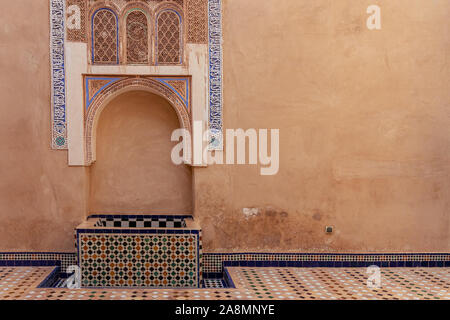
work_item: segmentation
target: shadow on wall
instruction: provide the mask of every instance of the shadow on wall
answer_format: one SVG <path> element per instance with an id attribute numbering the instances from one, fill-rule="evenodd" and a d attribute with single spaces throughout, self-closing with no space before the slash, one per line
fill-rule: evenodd
<path id="1" fill-rule="evenodd" d="M 190 167 L 184 165 L 178 166 L 173 164 L 171 160 L 171 150 L 176 143 L 170 140 L 172 131 L 180 127 L 176 113 L 170 104 L 164 99 L 154 94 L 141 91 L 131 91 L 117 97 L 108 104 L 100 116 L 97 131 L 97 159 L 90 169 L 90 194 L 89 209 L 91 213 L 157 213 L 176 214 L 192 212 L 192 172 Z"/>

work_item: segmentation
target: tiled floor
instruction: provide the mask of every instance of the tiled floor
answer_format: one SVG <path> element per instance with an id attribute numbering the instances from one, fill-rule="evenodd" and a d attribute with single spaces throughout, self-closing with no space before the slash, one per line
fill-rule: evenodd
<path id="1" fill-rule="evenodd" d="M 286 299 L 290 300 L 305 299 L 309 300 L 318 299 L 450 299 L 450 268 L 381 268 L 381 287 L 372 289 L 367 286 L 368 275 L 365 268 L 249 268 L 239 267 L 227 268 L 237 288 L 231 289 L 217 289 L 213 288 L 197 289 L 66 289 L 52 288 L 44 289 L 36 287 L 54 269 L 51 267 L 0 267 L 0 300 L 23 299 L 54 300 L 121 299 L 204 300 L 202 299 L 215 300 L 237 299 L 241 300 L 256 299 Z"/>
<path id="2" fill-rule="evenodd" d="M 205 279 L 204 282 L 204 287 L 207 288 L 224 288 L 225 286 L 222 279 Z"/>

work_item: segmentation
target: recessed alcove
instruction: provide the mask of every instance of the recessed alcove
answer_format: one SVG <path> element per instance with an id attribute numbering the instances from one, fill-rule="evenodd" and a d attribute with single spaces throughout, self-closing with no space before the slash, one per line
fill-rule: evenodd
<path id="1" fill-rule="evenodd" d="M 192 169 L 186 165 L 174 165 L 171 160 L 171 150 L 177 142 L 171 142 L 171 133 L 180 127 L 180 122 L 174 109 L 167 100 L 155 94 L 144 91 L 129 91 L 119 95 L 109 102 L 100 114 L 96 131 L 96 160 L 90 168 L 89 213 L 135 213 L 181 214 L 192 213 Z"/>

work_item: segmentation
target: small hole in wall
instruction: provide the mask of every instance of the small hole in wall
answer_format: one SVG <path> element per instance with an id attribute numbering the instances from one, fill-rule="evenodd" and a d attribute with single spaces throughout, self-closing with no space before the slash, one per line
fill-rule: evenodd
<path id="1" fill-rule="evenodd" d="M 329 234 L 333 233 L 333 226 L 327 226 L 325 227 L 325 231 L 328 235 Z"/>

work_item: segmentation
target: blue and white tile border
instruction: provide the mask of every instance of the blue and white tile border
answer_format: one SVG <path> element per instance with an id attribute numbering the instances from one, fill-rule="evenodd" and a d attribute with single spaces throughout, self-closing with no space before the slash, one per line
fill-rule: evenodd
<path id="1" fill-rule="evenodd" d="M 198 255 L 201 260 L 199 271 L 201 272 L 204 278 L 221 278 L 226 267 L 240 266 L 243 267 L 301 267 L 305 268 L 318 267 L 366 267 L 370 265 L 377 265 L 381 267 L 450 267 L 450 253 L 355 253 L 351 254 L 347 253 L 203 253 L 201 232 L 199 232 L 200 246 Z M 0 267 L 9 266 L 61 266 L 61 271 L 65 272 L 68 266 L 77 264 L 77 252 L 0 252 Z"/>
<path id="2" fill-rule="evenodd" d="M 223 150 L 223 145 L 222 132 L 223 126 L 222 122 L 223 118 L 222 110 L 223 106 L 223 72 L 222 63 L 223 59 L 222 42 L 222 0 L 209 0 L 208 5 L 208 20 L 209 26 L 208 30 L 209 44 L 209 124 L 210 134 L 208 148 L 210 150 Z"/>
<path id="3" fill-rule="evenodd" d="M 65 0 L 50 0 L 50 49 L 51 71 L 51 101 L 52 131 L 52 149 L 67 150 L 67 129 L 66 106 L 65 70 L 65 27 L 64 23 L 65 19 Z"/>
<path id="4" fill-rule="evenodd" d="M 203 272 L 204 278 L 221 278 L 226 267 L 305 267 L 309 268 L 314 267 L 367 267 L 371 265 L 376 265 L 382 267 L 450 267 L 450 253 L 356 253 L 352 254 L 348 253 L 204 253 L 202 261 Z"/>
<path id="5" fill-rule="evenodd" d="M 62 272 L 66 272 L 66 268 L 72 265 L 77 265 L 76 256 L 76 252 L 0 252 L 0 267 L 7 267 L 30 266 L 60 266 Z"/>

